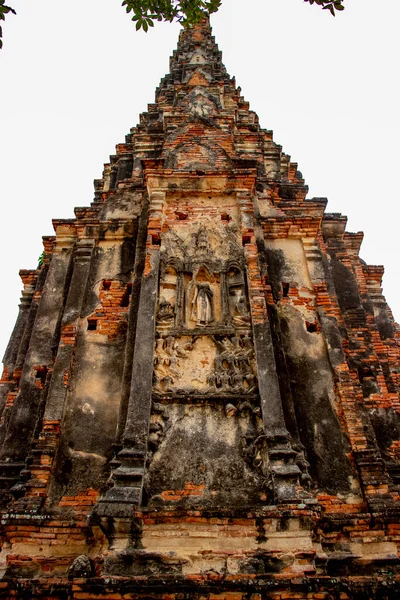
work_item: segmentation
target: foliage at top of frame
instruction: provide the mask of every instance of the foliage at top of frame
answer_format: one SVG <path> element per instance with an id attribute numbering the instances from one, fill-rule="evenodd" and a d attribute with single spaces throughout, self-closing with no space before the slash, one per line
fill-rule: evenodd
<path id="1" fill-rule="evenodd" d="M 184 26 L 192 25 L 199 22 L 207 15 L 217 12 L 221 5 L 222 0 L 123 0 L 122 5 L 126 7 L 126 13 L 133 13 L 132 20 L 136 22 L 136 30 L 142 29 L 147 32 L 149 28 L 154 26 L 154 21 L 178 21 Z M 344 10 L 343 0 L 303 0 L 308 3 L 319 5 L 322 9 L 327 10 L 335 17 L 336 11 Z"/>
<path id="2" fill-rule="evenodd" d="M 125 6 L 127 13 L 133 13 L 132 20 L 136 22 L 136 30 L 143 29 L 146 33 L 149 28 L 154 26 L 154 21 L 178 21 L 184 26 L 192 25 L 201 21 L 204 17 L 218 11 L 223 0 L 123 0 L 122 6 Z M 303 0 L 311 4 L 315 4 L 330 12 L 335 17 L 336 11 L 344 10 L 343 0 Z M 5 0 L 0 0 L 0 21 L 4 21 L 6 14 L 11 13 L 16 14 L 15 10 L 11 7 L 5 4 Z M 2 29 L 0 25 L 0 50 L 2 47 Z"/>
<path id="3" fill-rule="evenodd" d="M 14 14 L 16 14 L 15 10 L 9 6 L 8 6 L 4 4 L 5 0 L 0 0 L 0 21 L 4 21 L 5 19 L 5 15 L 10 12 Z M 0 47 L 1 49 L 3 44 L 2 39 L 2 28 L 0 25 Z"/>

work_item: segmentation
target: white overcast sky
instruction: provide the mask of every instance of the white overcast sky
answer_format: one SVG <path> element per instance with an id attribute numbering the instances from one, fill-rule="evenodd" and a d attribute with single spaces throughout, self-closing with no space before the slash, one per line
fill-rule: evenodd
<path id="1" fill-rule="evenodd" d="M 400 318 L 399 248 L 399 141 L 400 137 L 399 48 L 400 1 L 396 0 L 345 0 L 346 10 L 334 18 L 317 7 L 298 0 L 224 0 L 220 12 L 212 18 L 213 32 L 222 52 L 225 65 L 260 118 L 261 127 L 274 130 L 274 138 L 298 164 L 309 186 L 309 196 L 327 196 L 329 212 L 340 212 L 349 216 L 348 230 L 366 232 L 360 255 L 370 264 L 385 264 L 384 292 L 398 322 Z M 93 199 L 93 179 L 101 177 L 103 165 L 150 102 L 161 77 L 168 71 L 169 57 L 177 43 L 179 25 L 157 24 L 149 33 L 137 32 L 118 0 L 8 0 L 19 15 L 8 17 L 4 26 L 4 46 L 0 53 L 0 174 L 1 224 L 0 247 L 2 262 L 0 305 L 0 354 L 4 350 L 16 318 L 21 286 L 17 271 L 22 268 L 35 268 L 42 249 L 41 236 L 52 234 L 51 218 L 72 218 L 74 206 L 88 205 Z"/>

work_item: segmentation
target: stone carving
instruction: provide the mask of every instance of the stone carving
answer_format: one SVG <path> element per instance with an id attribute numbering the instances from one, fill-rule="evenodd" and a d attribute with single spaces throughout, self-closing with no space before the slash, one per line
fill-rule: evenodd
<path id="1" fill-rule="evenodd" d="M 245 290 L 244 276 L 242 270 L 237 266 L 232 266 L 228 271 L 227 276 L 228 298 L 230 315 L 233 322 L 236 326 L 248 325 L 250 319 L 250 315 L 248 309 Z"/>
<path id="2" fill-rule="evenodd" d="M 216 111 L 216 101 L 213 102 L 210 98 L 200 92 L 191 97 L 189 101 L 189 109 L 191 114 L 199 117 L 208 118 L 212 116 Z"/>
<path id="3" fill-rule="evenodd" d="M 240 337 L 234 335 L 230 338 L 226 336 L 219 340 L 213 335 L 213 339 L 218 349 L 218 353 L 214 361 L 214 368 L 209 377 L 210 387 L 210 391 L 225 393 L 252 393 L 256 391 L 257 387 L 257 381 L 254 371 L 254 352 L 251 339 L 248 335 Z"/>
<path id="4" fill-rule="evenodd" d="M 198 253 L 203 256 L 206 255 L 210 255 L 211 251 L 206 228 L 202 225 L 195 236 L 195 245 Z"/>
<path id="5" fill-rule="evenodd" d="M 168 429 L 169 416 L 164 405 L 154 402 L 152 404 L 152 413 L 150 421 L 148 443 L 149 441 L 149 446 L 146 460 L 149 465 L 154 454 L 165 437 Z"/>
<path id="6" fill-rule="evenodd" d="M 309 490 L 312 484 L 312 480 L 308 470 L 311 464 L 307 460 L 305 454 L 305 450 L 303 446 L 299 444 L 293 443 L 293 448 L 297 453 L 295 459 L 296 464 L 299 468 L 301 472 L 300 481 L 305 490 Z"/>
<path id="7" fill-rule="evenodd" d="M 86 578 L 93 577 L 95 572 L 94 566 L 92 560 L 88 556 L 84 555 L 78 555 L 74 560 L 69 568 L 68 573 L 68 579 L 79 578 Z"/>
<path id="8" fill-rule="evenodd" d="M 250 315 L 243 266 L 243 252 L 237 244 L 236 235 L 233 225 L 193 227 L 182 241 L 173 231 L 166 233 L 163 239 L 163 263 L 160 281 L 160 297 L 157 318 L 157 326 L 160 336 L 156 343 L 154 370 L 154 392 L 162 394 L 194 394 L 239 395 L 256 393 L 258 389 L 252 340 L 249 336 Z M 210 336 L 203 335 L 199 330 L 210 331 Z M 236 329 L 236 335 L 232 335 L 232 328 Z M 166 332 L 169 328 L 171 335 L 167 337 Z M 196 351 L 189 357 L 195 345 Z M 188 330 L 192 330 L 194 334 L 188 335 Z"/>
<path id="9" fill-rule="evenodd" d="M 161 322 L 169 324 L 173 322 L 175 315 L 175 311 L 173 305 L 163 297 L 161 297 L 159 303 L 159 307 L 157 315 L 157 322 Z"/>
<path id="10" fill-rule="evenodd" d="M 163 268 L 160 280 L 160 290 L 159 303 L 157 315 L 157 324 L 162 326 L 164 328 L 173 325 L 175 322 L 177 295 L 178 277 L 176 267 L 172 264 L 166 264 Z"/>
<path id="11" fill-rule="evenodd" d="M 191 342 L 186 342 L 182 348 L 173 336 L 169 336 L 166 338 L 158 338 L 156 341 L 154 365 L 154 388 L 156 392 L 163 393 L 173 391 L 173 384 L 182 377 L 182 371 L 179 369 L 180 365 L 180 359 L 187 357 L 193 346 Z"/>
<path id="12" fill-rule="evenodd" d="M 173 257 L 177 260 L 183 260 L 186 253 L 184 245 L 184 241 L 177 235 L 175 231 L 170 230 L 162 236 L 162 240 L 165 260 Z"/>
<path id="13" fill-rule="evenodd" d="M 194 394 L 239 395 L 257 393 L 257 379 L 255 373 L 254 351 L 251 338 L 247 335 L 237 336 L 219 336 L 199 335 L 175 337 L 171 335 L 166 337 L 159 337 L 156 341 L 154 365 L 154 392 L 161 394 Z"/>
<path id="14" fill-rule="evenodd" d="M 230 290 L 229 299 L 230 308 L 233 322 L 239 325 L 243 324 L 247 324 L 250 320 L 250 316 L 247 310 L 245 294 L 243 288 L 234 288 Z"/>
<path id="15" fill-rule="evenodd" d="M 237 227 L 235 223 L 223 225 L 210 224 L 209 228 L 203 225 L 191 227 L 183 240 L 171 229 L 162 236 L 162 263 L 159 294 L 160 299 L 157 316 L 157 326 L 160 330 L 171 328 L 194 329 L 208 326 L 225 328 L 233 326 L 242 330 L 249 327 L 250 317 L 244 274 L 244 262 L 243 252 L 237 241 Z"/>
<path id="16" fill-rule="evenodd" d="M 236 416 L 237 412 L 237 409 L 233 404 L 229 403 L 225 406 L 225 413 L 227 417 L 232 417 Z"/>
<path id="17" fill-rule="evenodd" d="M 208 283 L 197 283 L 195 289 L 194 295 L 191 303 L 192 307 L 191 312 L 191 319 L 196 322 L 196 325 L 203 326 L 210 324 L 214 321 L 214 302 L 213 297 L 214 295 Z"/>
<path id="18" fill-rule="evenodd" d="M 225 406 L 225 415 L 228 417 L 240 416 L 241 417 L 256 417 L 256 422 L 260 428 L 262 428 L 262 424 L 260 420 L 261 416 L 261 408 L 256 404 L 255 406 L 246 400 L 241 400 L 231 399 Z"/>
<path id="19" fill-rule="evenodd" d="M 221 297 L 219 275 L 213 275 L 206 266 L 201 265 L 193 272 L 192 279 L 186 286 L 184 293 L 185 297 L 185 315 L 184 322 L 188 328 L 203 327 L 208 326 L 220 321 L 221 317 L 220 298 Z"/>
<path id="20" fill-rule="evenodd" d="M 241 449 L 243 456 L 249 467 L 259 475 L 261 479 L 263 489 L 267 492 L 271 492 L 273 489 L 273 484 L 271 474 L 268 468 L 267 440 L 262 428 L 257 431 L 249 432 L 241 438 Z"/>
<path id="21" fill-rule="evenodd" d="M 193 272 L 195 266 L 207 259 L 207 266 L 213 270 L 223 270 L 224 264 L 235 261 L 238 265 L 243 258 L 243 250 L 239 243 L 240 233 L 235 222 L 219 225 L 211 221 L 204 225 L 199 225 L 188 226 L 183 239 L 172 229 L 162 234 L 162 253 L 164 264 L 168 264 L 172 260 L 178 270 L 183 269 Z"/>

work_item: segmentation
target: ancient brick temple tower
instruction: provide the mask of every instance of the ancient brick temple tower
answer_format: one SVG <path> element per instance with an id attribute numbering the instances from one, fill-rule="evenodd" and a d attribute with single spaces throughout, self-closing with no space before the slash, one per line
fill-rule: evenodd
<path id="1" fill-rule="evenodd" d="M 346 233 L 346 217 L 325 213 L 325 198 L 306 199 L 307 188 L 299 171 L 259 122 L 224 67 L 207 22 L 182 32 L 169 74 L 162 80 L 155 99 L 95 183 L 95 199 L 90 207 L 75 208 L 76 219 L 54 221 L 55 237 L 44 238 L 44 263 L 36 270 L 21 272 L 24 288 L 19 317 L 5 356 L 0 408 L 1 562 L 0 598 L 221 600 L 399 598 L 400 372 L 399 331 L 381 293 L 382 267 L 368 266 L 358 256 L 363 234 Z"/>

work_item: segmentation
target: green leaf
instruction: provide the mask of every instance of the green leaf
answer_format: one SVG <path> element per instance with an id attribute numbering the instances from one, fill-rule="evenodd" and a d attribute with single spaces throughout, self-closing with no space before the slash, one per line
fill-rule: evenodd
<path id="1" fill-rule="evenodd" d="M 327 5 L 322 8 L 325 9 L 326 9 L 330 11 L 333 16 L 335 16 L 335 12 L 332 4 L 327 4 Z"/>

